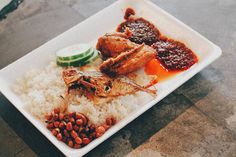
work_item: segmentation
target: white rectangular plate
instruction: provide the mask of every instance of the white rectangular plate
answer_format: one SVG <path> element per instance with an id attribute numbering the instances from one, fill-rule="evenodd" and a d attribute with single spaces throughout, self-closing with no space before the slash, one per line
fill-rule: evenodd
<path id="1" fill-rule="evenodd" d="M 119 130 L 133 120 L 150 108 L 193 76 L 215 60 L 221 55 L 221 49 L 195 31 L 190 28 L 148 0 L 120 0 L 77 25 L 36 49 L 3 69 L 0 72 L 0 90 L 23 115 L 37 128 L 62 152 L 67 156 L 77 157 L 85 154 L 101 143 Z M 77 43 L 91 43 L 91 41 L 95 41 L 102 35 L 115 29 L 119 23 L 123 21 L 124 12 L 127 7 L 131 7 L 136 10 L 137 16 L 141 16 L 147 19 L 155 25 L 162 33 L 164 35 L 180 41 L 184 43 L 196 53 L 199 58 L 199 62 L 186 71 L 181 73 L 169 80 L 162 83 L 157 84 L 158 94 L 156 98 L 130 114 L 110 129 L 101 137 L 95 140 L 84 148 L 78 149 L 72 149 L 60 142 L 46 129 L 45 125 L 31 115 L 24 107 L 25 104 L 20 99 L 18 95 L 14 94 L 10 87 L 10 85 L 14 83 L 16 78 L 22 77 L 29 69 L 36 68 L 40 68 L 46 66 L 50 60 L 49 56 L 53 54 L 58 50 L 69 45 Z"/>

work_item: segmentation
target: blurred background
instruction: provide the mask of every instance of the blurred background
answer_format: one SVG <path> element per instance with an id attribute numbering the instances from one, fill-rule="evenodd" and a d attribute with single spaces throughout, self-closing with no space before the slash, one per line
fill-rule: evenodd
<path id="1" fill-rule="evenodd" d="M 103 143 L 90 152 L 85 156 L 139 156 L 137 157 L 146 156 L 185 157 L 189 156 L 198 157 L 236 157 L 236 44 L 236 0 L 151 0 L 156 4 L 182 21 L 222 48 L 224 54 L 218 60 L 199 73 L 171 94 Z M 115 2 L 115 0 L 0 0 L 0 69 L 6 66 L 51 39 L 87 18 L 97 12 Z M 58 150 L 25 118 L 18 112 L 4 96 L 0 92 L 0 157 L 28 157 L 41 156 L 39 157 L 63 156 L 63 154 Z"/>

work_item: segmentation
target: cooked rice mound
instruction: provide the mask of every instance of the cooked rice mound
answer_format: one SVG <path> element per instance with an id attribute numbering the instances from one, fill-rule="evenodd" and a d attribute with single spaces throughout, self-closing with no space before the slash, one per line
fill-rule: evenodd
<path id="1" fill-rule="evenodd" d="M 63 107 L 63 100 L 60 96 L 64 95 L 66 90 L 67 90 L 61 75 L 63 70 L 60 66 L 59 68 L 53 61 L 44 68 L 40 70 L 36 69 L 30 71 L 25 74 L 23 78 L 18 79 L 12 88 L 15 93 L 21 97 L 22 101 L 26 106 L 27 110 L 36 117 L 43 121 L 45 120 L 45 115 L 53 111 L 54 108 Z M 96 124 L 100 124 L 104 123 L 105 119 L 110 116 L 114 117 L 118 120 L 122 119 L 133 111 L 141 105 L 146 103 L 152 99 L 153 97 L 146 93 L 142 92 L 137 92 L 137 93 L 130 95 L 121 96 L 115 99 L 108 103 L 98 104 L 100 105 L 95 105 L 89 100 L 85 96 L 77 97 L 78 100 L 70 103 L 68 107 L 68 111 L 71 112 L 75 111 L 80 112 L 86 115 L 89 119 L 91 123 Z"/>
<path id="2" fill-rule="evenodd" d="M 56 108 L 60 107 L 61 101 L 60 95 L 61 95 L 65 92 L 66 88 L 63 81 L 61 76 L 62 68 L 56 66 L 56 64 L 52 62 L 47 67 L 42 70 L 32 70 L 26 73 L 23 78 L 18 79 L 15 84 L 12 88 L 15 93 L 19 95 L 22 99 L 22 102 L 27 105 L 26 106 L 27 108 L 33 115 L 42 120 L 44 120 L 44 118 L 45 114 L 50 113 L 55 108 Z"/>

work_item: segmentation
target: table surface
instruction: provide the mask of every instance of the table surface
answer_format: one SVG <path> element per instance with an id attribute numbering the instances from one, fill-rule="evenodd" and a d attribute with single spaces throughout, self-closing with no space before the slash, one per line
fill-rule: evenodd
<path id="1" fill-rule="evenodd" d="M 236 45 L 236 0 L 154 0 L 152 1 L 191 27 L 196 30 L 221 47 L 223 51 L 221 58 L 196 75 L 191 79 L 160 102 L 103 143 L 87 154 L 86 156 L 139 156 L 166 156 L 185 157 L 189 156 L 200 157 L 236 157 Z M 24 0 L 18 9 L 8 15 L 7 19 L 0 21 L 0 69 L 6 66 L 52 38 L 65 31 L 98 11 L 111 4 L 115 0 Z M 29 157 L 40 156 L 44 157 L 59 156 L 64 155 L 56 148 L 26 119 L 11 104 L 1 93 L 0 95 L 0 157 L 9 157 L 13 156 L 20 157 Z"/>

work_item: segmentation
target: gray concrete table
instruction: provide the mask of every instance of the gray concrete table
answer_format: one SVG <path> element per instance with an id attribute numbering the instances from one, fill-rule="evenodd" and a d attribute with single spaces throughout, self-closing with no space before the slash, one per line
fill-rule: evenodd
<path id="1" fill-rule="evenodd" d="M 236 0 L 152 0 L 157 4 L 220 46 L 223 50 L 223 54 L 221 58 L 209 66 L 167 97 L 106 141 L 86 155 L 88 156 L 168 156 L 173 156 L 182 157 L 187 156 L 202 157 L 236 157 Z M 112 3 L 115 0 L 25 0 L 14 12 L 8 15 L 7 19 L 0 22 L 0 69 L 21 57 L 42 44 L 68 29 L 93 14 Z M 9 157 L 14 156 L 19 157 L 23 156 L 27 157 L 40 156 L 44 157 L 63 156 L 32 124 L 19 113 L 3 95 L 0 95 L 0 157 Z"/>

